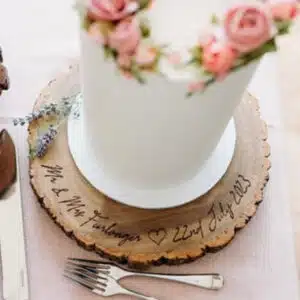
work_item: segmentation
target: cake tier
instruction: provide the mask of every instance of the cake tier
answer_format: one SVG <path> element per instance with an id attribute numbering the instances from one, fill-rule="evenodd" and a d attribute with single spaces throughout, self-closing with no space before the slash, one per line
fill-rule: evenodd
<path id="1" fill-rule="evenodd" d="M 187 99 L 186 95 L 187 87 L 196 74 L 185 70 L 178 70 L 170 65 L 161 63 L 159 67 L 162 74 L 148 71 L 145 84 L 126 78 L 111 59 L 106 59 L 102 48 L 82 29 L 81 36 L 81 61 L 83 101 L 83 115 L 85 134 L 89 137 L 88 143 L 103 170 L 114 181 L 139 188 L 163 188 L 190 180 L 196 175 L 215 149 L 239 102 L 255 69 L 255 62 L 230 74 L 224 79 L 209 86 L 203 94 L 198 93 Z M 182 56 L 196 43 L 201 33 L 210 23 L 211 16 L 228 8 L 237 1 L 211 0 L 204 3 L 198 0 L 188 0 L 182 1 L 162 0 L 153 2 L 151 7 L 142 14 L 140 18 L 147 17 L 151 31 L 151 38 L 158 44 L 168 44 L 168 50 L 180 52 Z"/>
<path id="2" fill-rule="evenodd" d="M 89 138 L 89 144 L 103 169 L 110 178 L 123 184 L 128 184 L 135 187 L 158 188 L 176 184 L 190 179 L 198 172 L 215 148 L 218 143 L 242 96 L 255 68 L 254 63 L 231 74 L 222 82 L 217 82 L 208 88 L 204 94 L 195 94 L 192 98 L 186 99 L 186 81 L 174 81 L 156 74 L 149 74 L 146 84 L 142 85 L 134 80 L 129 80 L 120 74 L 115 65 L 104 58 L 101 48 L 91 40 L 89 36 L 82 32 L 81 44 L 82 48 L 81 60 L 82 64 L 83 115 L 86 133 Z"/>

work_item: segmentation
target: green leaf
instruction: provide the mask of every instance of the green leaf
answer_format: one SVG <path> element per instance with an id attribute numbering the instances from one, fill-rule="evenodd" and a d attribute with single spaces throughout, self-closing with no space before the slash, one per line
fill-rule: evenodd
<path id="1" fill-rule="evenodd" d="M 240 57 L 243 61 L 244 62 L 240 65 L 244 65 L 251 61 L 255 60 L 261 57 L 268 52 L 272 52 L 276 51 L 277 47 L 276 46 L 275 39 L 272 39 L 267 43 L 263 45 L 257 49 Z"/>
<path id="2" fill-rule="evenodd" d="M 149 37 L 151 33 L 151 29 L 150 28 L 146 23 L 143 22 L 140 24 L 140 28 L 142 35 L 144 38 L 148 38 Z"/>
<path id="3" fill-rule="evenodd" d="M 203 70 L 203 74 L 204 76 L 213 77 L 214 75 L 214 74 L 206 70 Z"/>
<path id="4" fill-rule="evenodd" d="M 111 56 L 112 55 L 114 59 L 117 59 L 118 55 L 118 53 L 115 49 L 111 49 L 111 54 L 112 52 Z"/>
<path id="5" fill-rule="evenodd" d="M 216 14 L 213 14 L 211 18 L 211 23 L 215 25 L 217 25 L 221 22 L 220 21 Z"/>
<path id="6" fill-rule="evenodd" d="M 145 84 L 146 81 L 145 80 L 142 76 L 142 72 L 139 66 L 133 61 L 131 67 L 131 72 L 134 77 L 140 82 L 138 83 Z"/>
<path id="7" fill-rule="evenodd" d="M 195 46 L 197 47 L 195 47 L 191 49 L 191 53 L 193 57 L 194 60 L 200 64 L 202 64 L 203 50 L 201 47 Z"/>
<path id="8" fill-rule="evenodd" d="M 81 26 L 84 30 L 88 30 L 91 24 L 91 20 L 90 22 L 89 18 L 85 17 L 82 17 L 81 20 Z"/>
<path id="9" fill-rule="evenodd" d="M 193 96 L 194 94 L 194 92 L 187 92 L 186 94 L 186 98 L 189 98 Z"/>
<path id="10" fill-rule="evenodd" d="M 148 7 L 151 0 L 139 0 L 140 9 L 144 9 Z"/>
<path id="11" fill-rule="evenodd" d="M 104 54 L 106 59 L 111 58 L 109 57 L 114 57 L 114 50 L 108 46 L 106 44 L 103 48 L 104 50 Z"/>
<path id="12" fill-rule="evenodd" d="M 197 64 L 200 65 L 199 60 L 197 60 L 194 56 L 193 58 L 186 62 L 187 67 L 189 65 Z"/>
<path id="13" fill-rule="evenodd" d="M 291 20 L 284 20 L 282 21 L 277 21 L 275 22 L 278 32 L 279 35 L 281 35 L 289 33 L 289 30 L 290 28 L 293 23 Z"/>
<path id="14" fill-rule="evenodd" d="M 241 65 L 244 61 L 244 59 L 242 58 L 238 58 L 234 61 L 233 65 L 234 67 L 237 66 Z"/>
<path id="15" fill-rule="evenodd" d="M 157 73 L 159 63 L 163 55 L 163 52 L 159 51 L 158 51 L 154 62 L 153 64 L 153 68 Z"/>

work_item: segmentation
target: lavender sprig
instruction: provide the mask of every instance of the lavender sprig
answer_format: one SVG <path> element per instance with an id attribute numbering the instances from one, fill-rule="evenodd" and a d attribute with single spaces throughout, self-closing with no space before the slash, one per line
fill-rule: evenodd
<path id="1" fill-rule="evenodd" d="M 53 103 L 49 103 L 51 104 L 46 104 L 40 108 L 40 109 L 29 114 L 23 118 L 17 118 L 13 120 L 13 124 L 16 126 L 18 125 L 22 126 L 45 116 L 57 115 L 59 113 L 58 109 L 58 105 Z"/>
<path id="2" fill-rule="evenodd" d="M 29 152 L 30 159 L 37 157 L 41 158 L 45 156 L 50 146 L 58 135 L 59 129 L 62 124 L 67 121 L 71 113 L 73 113 L 75 118 L 78 118 L 80 114 L 79 109 L 78 93 L 77 93 L 69 97 L 64 97 L 57 103 L 49 103 L 42 106 L 37 110 L 23 118 L 18 118 L 13 120 L 13 124 L 16 126 L 18 125 L 22 126 L 33 121 L 41 118 L 54 117 L 54 119 L 47 120 L 52 124 L 47 126 L 46 133 L 43 129 L 43 135 L 37 133 L 37 137 L 35 140 L 35 146 L 31 145 Z M 46 122 L 44 125 L 48 123 Z"/>
<path id="3" fill-rule="evenodd" d="M 63 97 L 61 101 L 58 103 L 51 103 L 45 104 L 42 106 L 37 110 L 29 114 L 23 118 L 15 118 L 12 123 L 16 126 L 18 125 L 23 126 L 26 124 L 28 124 L 33 121 L 45 117 L 55 117 L 59 120 L 60 120 L 69 116 L 72 110 L 72 108 L 78 94 L 75 94 L 69 97 Z"/>
<path id="4" fill-rule="evenodd" d="M 32 149 L 30 154 L 31 158 L 37 157 L 41 158 L 45 156 L 49 148 L 52 144 L 57 136 L 58 135 L 60 126 L 68 120 L 68 118 L 61 118 L 59 122 L 58 122 L 54 125 L 52 124 L 48 126 L 48 130 L 40 136 L 37 137 L 36 142 L 36 147 Z"/>
<path id="5" fill-rule="evenodd" d="M 35 153 L 37 157 L 42 158 L 46 153 L 50 145 L 51 145 L 58 133 L 58 129 L 57 126 L 50 125 L 48 131 L 40 137 L 38 137 L 37 142 L 36 150 Z"/>

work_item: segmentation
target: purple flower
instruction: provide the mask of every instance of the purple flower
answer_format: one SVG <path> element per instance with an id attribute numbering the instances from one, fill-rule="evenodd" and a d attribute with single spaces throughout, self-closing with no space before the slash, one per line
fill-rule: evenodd
<path id="1" fill-rule="evenodd" d="M 49 147 L 57 135 L 58 133 L 57 129 L 52 125 L 49 127 L 49 131 L 40 137 L 38 138 L 37 143 L 36 153 L 37 157 L 42 158 L 46 153 Z"/>

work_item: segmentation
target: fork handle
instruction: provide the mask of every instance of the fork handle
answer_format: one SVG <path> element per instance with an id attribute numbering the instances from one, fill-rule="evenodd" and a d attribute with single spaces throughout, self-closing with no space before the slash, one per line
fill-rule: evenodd
<path id="1" fill-rule="evenodd" d="M 127 287 L 126 289 L 122 289 L 122 294 L 131 296 L 135 296 L 137 299 L 152 300 L 158 300 L 155 298 L 146 296 L 139 293 L 133 292 L 135 291 L 129 290 Z"/>
<path id="2" fill-rule="evenodd" d="M 219 274 L 211 274 L 189 275 L 167 275 L 144 273 L 127 273 L 127 276 L 142 276 L 162 279 L 174 281 L 188 284 L 207 289 L 214 290 L 218 290 L 222 288 L 224 284 L 224 280 L 222 276 Z"/>

